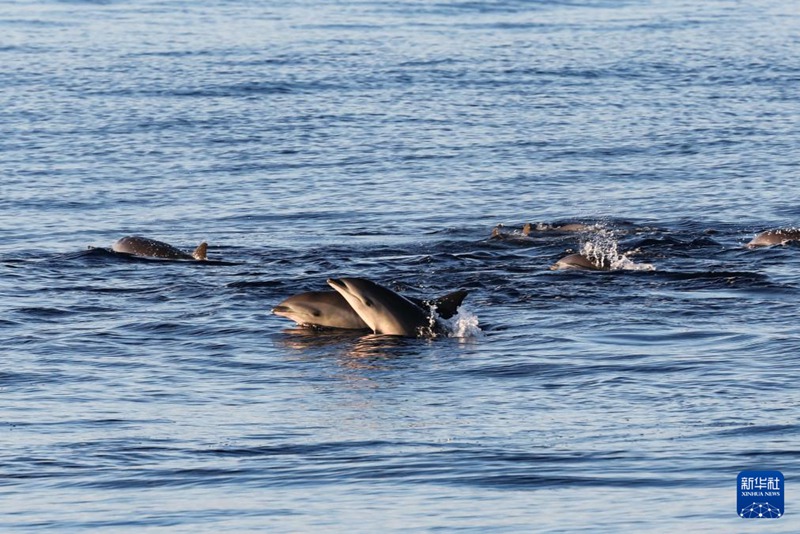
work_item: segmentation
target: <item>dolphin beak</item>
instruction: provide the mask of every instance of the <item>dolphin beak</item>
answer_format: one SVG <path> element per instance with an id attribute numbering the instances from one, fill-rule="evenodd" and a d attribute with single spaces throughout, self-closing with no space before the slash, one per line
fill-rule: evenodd
<path id="1" fill-rule="evenodd" d="M 335 289 L 340 290 L 346 290 L 347 288 L 346 284 L 342 281 L 337 279 L 327 279 L 327 281 L 328 285 Z"/>
<path id="2" fill-rule="evenodd" d="M 277 305 L 279 306 L 275 306 L 272 310 L 272 313 L 275 314 L 279 315 L 284 314 L 292 310 L 289 307 L 281 305 Z"/>

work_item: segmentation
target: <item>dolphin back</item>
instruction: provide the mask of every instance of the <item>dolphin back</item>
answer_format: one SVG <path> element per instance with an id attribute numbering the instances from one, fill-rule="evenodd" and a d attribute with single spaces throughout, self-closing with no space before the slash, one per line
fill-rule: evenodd
<path id="1" fill-rule="evenodd" d="M 764 231 L 755 236 L 746 246 L 750 248 L 765 246 L 782 245 L 789 242 L 800 240 L 800 230 L 796 229 L 774 229 Z"/>
<path id="2" fill-rule="evenodd" d="M 114 252 L 129 254 L 143 257 L 178 260 L 195 259 L 206 259 L 207 244 L 204 242 L 195 250 L 194 255 L 188 254 L 167 243 L 146 237 L 136 236 L 127 236 L 120 239 L 111 246 Z"/>
<path id="3" fill-rule="evenodd" d="M 584 255 L 576 253 L 564 257 L 557 261 L 554 265 L 549 268 L 553 270 L 584 269 L 589 270 L 603 270 L 603 267 L 597 265 Z"/>

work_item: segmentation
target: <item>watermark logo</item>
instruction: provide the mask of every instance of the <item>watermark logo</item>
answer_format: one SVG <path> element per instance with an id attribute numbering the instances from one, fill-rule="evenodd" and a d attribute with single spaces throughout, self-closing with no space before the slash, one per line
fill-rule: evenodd
<path id="1" fill-rule="evenodd" d="M 781 518 L 784 514 L 784 498 L 785 490 L 783 473 L 776 471 L 765 471 L 750 470 L 740 472 L 737 478 L 737 513 L 741 518 L 770 519 Z"/>

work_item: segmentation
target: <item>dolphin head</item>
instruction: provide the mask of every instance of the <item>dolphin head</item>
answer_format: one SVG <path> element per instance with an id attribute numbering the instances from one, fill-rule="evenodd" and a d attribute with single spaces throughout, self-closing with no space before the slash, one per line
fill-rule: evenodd
<path id="1" fill-rule="evenodd" d="M 408 299 L 383 286 L 362 278 L 343 278 L 339 279 L 328 279 L 327 283 L 341 295 L 361 318 L 376 334 L 393 335 L 412 337 L 418 336 L 424 328 L 430 326 L 430 315 L 419 306 Z"/>
<path id="2" fill-rule="evenodd" d="M 349 329 L 366 329 L 367 325 L 351 307 L 345 299 L 335 291 L 327 291 L 323 292 L 311 292 L 299 294 L 288 298 L 273 308 L 272 313 L 290 319 L 301 325 L 307 325 Z"/>
<path id="3" fill-rule="evenodd" d="M 272 309 L 272 312 L 276 315 L 288 318 L 300 324 L 314 324 L 322 315 L 322 311 L 317 307 L 313 305 L 300 302 L 291 302 L 296 297 L 290 297 Z"/>

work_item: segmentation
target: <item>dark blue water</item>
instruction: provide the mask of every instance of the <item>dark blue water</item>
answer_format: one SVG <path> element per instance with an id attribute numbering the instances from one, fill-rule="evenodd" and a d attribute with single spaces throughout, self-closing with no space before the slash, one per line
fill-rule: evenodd
<path id="1" fill-rule="evenodd" d="M 130 1 L 3 2 L 0 19 L 0 530 L 281 531 L 472 530 L 576 532 L 798 531 L 800 454 L 799 244 L 750 251 L 742 246 L 760 229 L 800 224 L 796 191 L 800 163 L 800 15 L 791 1 L 583 1 L 391 2 Z M 326 289 L 326 277 L 364 276 L 412 296 L 427 297 L 462 288 L 471 292 L 448 336 L 414 339 L 309 331 L 271 314 L 271 307 L 294 293 Z M 736 517 L 736 474 L 750 468 L 779 469 L 786 477 L 786 517 L 769 522 Z M 111 243 L 127 234 L 148 235 L 191 251 L 202 239 L 210 243 L 209 263 L 143 260 L 110 253 Z M 624 269 L 608 272 L 549 271 L 562 255 L 588 246 L 629 259 Z M 526 221 L 593 223 L 591 232 L 520 237 L 516 233 Z M 487 239 L 497 223 L 512 239 Z"/>

